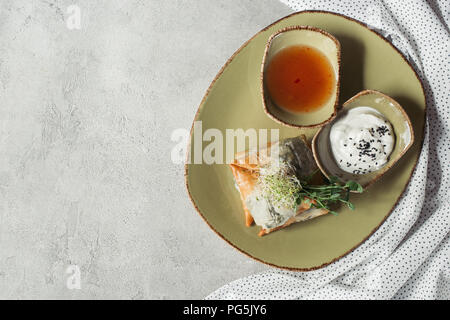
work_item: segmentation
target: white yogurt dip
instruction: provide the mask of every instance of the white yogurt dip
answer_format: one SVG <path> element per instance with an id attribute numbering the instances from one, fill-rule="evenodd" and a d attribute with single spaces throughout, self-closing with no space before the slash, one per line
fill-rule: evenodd
<path id="1" fill-rule="evenodd" d="M 388 161 L 395 144 L 395 134 L 389 121 L 385 119 L 383 115 L 375 109 L 367 106 L 361 106 L 349 110 L 346 114 L 339 118 L 332 126 L 330 132 L 330 140 L 332 152 L 338 166 L 345 171 L 354 174 L 366 174 L 378 170 L 384 166 Z"/>

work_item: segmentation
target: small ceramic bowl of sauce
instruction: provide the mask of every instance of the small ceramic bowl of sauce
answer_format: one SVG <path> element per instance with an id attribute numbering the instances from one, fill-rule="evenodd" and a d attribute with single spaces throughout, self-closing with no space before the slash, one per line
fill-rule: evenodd
<path id="1" fill-rule="evenodd" d="M 261 70 L 261 88 L 264 110 L 271 118 L 282 124 L 293 127 L 319 127 L 329 122 L 336 116 L 339 92 L 340 45 L 337 39 L 327 32 L 317 28 L 308 26 L 292 26 L 280 30 L 271 36 L 268 40 L 263 58 Z"/>

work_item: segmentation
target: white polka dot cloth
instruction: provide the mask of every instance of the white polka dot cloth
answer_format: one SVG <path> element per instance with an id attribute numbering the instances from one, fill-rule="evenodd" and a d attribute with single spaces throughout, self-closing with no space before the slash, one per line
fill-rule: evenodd
<path id="1" fill-rule="evenodd" d="M 450 93 L 450 38 L 448 26 L 450 5 L 449 0 L 434 1 L 412 0 L 331 1 L 327 0 L 281 0 L 295 10 L 326 10 L 343 14 L 364 22 L 386 37 L 408 57 L 421 77 L 426 91 L 428 112 L 424 145 L 415 172 L 409 185 L 397 207 L 377 232 L 353 252 L 325 268 L 310 272 L 292 272 L 275 269 L 234 281 L 209 295 L 206 299 L 450 299 L 450 195 L 449 191 L 450 167 L 450 139 L 449 135 Z"/>

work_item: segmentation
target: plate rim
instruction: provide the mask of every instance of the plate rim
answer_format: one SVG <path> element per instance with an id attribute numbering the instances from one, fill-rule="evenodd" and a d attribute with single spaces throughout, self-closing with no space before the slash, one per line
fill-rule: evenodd
<path id="1" fill-rule="evenodd" d="M 213 79 L 206 91 L 200 103 L 194 116 L 189 134 L 189 138 L 187 146 L 184 168 L 184 175 L 185 185 L 190 201 L 199 215 L 203 220 L 218 236 L 235 249 L 247 256 L 266 265 L 280 269 L 299 272 L 306 272 L 321 269 L 343 258 L 360 246 L 374 234 L 384 223 L 398 204 L 408 186 L 415 171 L 423 146 L 425 134 L 425 129 L 428 106 L 427 97 L 423 82 L 414 67 L 401 51 L 383 36 L 368 25 L 356 19 L 340 13 L 322 10 L 304 10 L 292 13 L 277 20 L 262 29 L 255 34 L 241 45 L 227 60 Z M 421 86 L 422 92 L 424 99 L 424 122 L 421 130 L 422 136 L 420 141 L 419 155 L 415 160 L 409 177 L 402 191 L 392 207 L 375 228 L 364 238 L 358 243 L 347 251 L 339 256 L 329 261 L 317 266 L 306 268 L 291 267 L 275 264 L 254 256 L 240 248 L 215 229 L 207 220 L 194 201 L 189 187 L 188 178 L 188 170 L 191 145 L 194 124 L 197 119 L 200 112 L 203 109 L 204 103 L 209 95 L 212 88 L 227 67 L 236 56 L 255 38 L 259 35 L 278 23 L 291 17 L 307 13 L 313 13 L 328 14 L 340 17 L 356 23 L 360 25 L 374 34 L 384 41 L 399 54 L 402 59 L 408 64 Z"/>

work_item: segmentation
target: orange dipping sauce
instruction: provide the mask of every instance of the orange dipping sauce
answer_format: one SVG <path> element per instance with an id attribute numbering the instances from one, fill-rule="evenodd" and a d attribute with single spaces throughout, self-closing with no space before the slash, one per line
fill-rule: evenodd
<path id="1" fill-rule="evenodd" d="M 283 49 L 276 54 L 269 63 L 265 72 L 265 84 L 274 103 L 279 107 L 288 111 L 296 113 L 301 112 L 311 112 L 317 110 L 325 104 L 334 92 L 335 80 L 334 70 L 326 56 L 317 49 L 307 46 L 292 46 Z"/>

